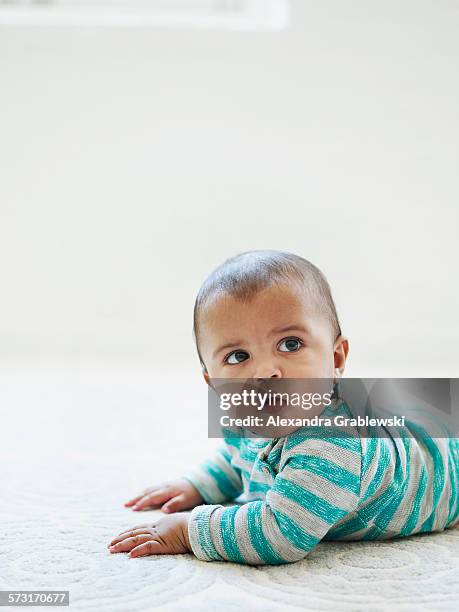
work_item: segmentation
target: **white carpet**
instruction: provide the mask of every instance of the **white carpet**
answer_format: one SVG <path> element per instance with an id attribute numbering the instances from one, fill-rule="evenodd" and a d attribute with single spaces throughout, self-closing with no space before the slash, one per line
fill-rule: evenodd
<path id="1" fill-rule="evenodd" d="M 2 531 L 0 550 L 0 590 L 63 589 L 70 591 L 70 610 L 105 611 L 168 610 L 270 611 L 289 610 L 430 610 L 455 611 L 459 609 L 459 529 L 390 542 L 372 543 L 323 543 L 302 562 L 279 567 L 247 567 L 225 563 L 203 563 L 188 555 L 131 559 L 124 554 L 111 555 L 105 547 L 111 538 L 127 528 L 148 521 L 155 512 L 136 513 L 123 507 L 123 502 L 157 480 L 178 475 L 189 465 L 203 458 L 217 442 L 206 440 L 206 393 L 195 372 L 181 373 L 126 369 L 84 370 L 43 369 L 15 370 L 0 368 L 0 400 L 2 412 L 2 452 L 0 516 Z M 169 440 L 180 440 L 182 452 L 174 457 Z"/>

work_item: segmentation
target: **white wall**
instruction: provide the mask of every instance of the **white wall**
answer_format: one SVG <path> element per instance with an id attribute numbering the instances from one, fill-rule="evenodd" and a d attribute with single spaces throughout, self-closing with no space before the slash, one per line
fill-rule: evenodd
<path id="1" fill-rule="evenodd" d="M 457 268 L 459 100 L 459 10 L 448 0 L 385 1 L 294 0 L 291 29 L 280 33 L 239 33 L 196 31 L 0 28 L 0 279 L 0 359 L 7 362 L 92 360 L 155 364 L 175 360 L 198 367 L 191 336 L 192 304 L 200 283 L 212 268 L 241 249 L 278 248 L 300 253 L 321 267 L 332 285 L 344 329 L 350 340 L 349 374 L 459 376 Z"/>

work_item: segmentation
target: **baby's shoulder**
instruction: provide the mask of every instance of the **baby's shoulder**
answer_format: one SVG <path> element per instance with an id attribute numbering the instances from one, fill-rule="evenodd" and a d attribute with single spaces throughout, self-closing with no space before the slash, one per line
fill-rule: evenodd
<path id="1" fill-rule="evenodd" d="M 303 428 L 284 438 L 284 442 L 281 453 L 279 466 L 281 470 L 289 461 L 303 457 L 313 457 L 320 461 L 335 464 L 355 474 L 360 472 L 362 468 L 363 447 L 361 438 L 357 430 L 344 435 L 342 431 L 312 431 L 318 428 Z"/>

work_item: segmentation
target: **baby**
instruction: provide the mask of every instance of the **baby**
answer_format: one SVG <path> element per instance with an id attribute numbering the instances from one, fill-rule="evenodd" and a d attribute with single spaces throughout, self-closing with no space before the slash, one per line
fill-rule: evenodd
<path id="1" fill-rule="evenodd" d="M 153 523 L 139 525 L 115 537 L 109 545 L 110 552 L 130 552 L 130 557 L 154 554 L 194 553 L 197 558 L 257 565 L 289 563 L 302 559 L 322 540 L 364 540 L 381 539 L 442 530 L 459 523 L 459 438 L 375 437 L 325 437 L 321 434 L 300 436 L 295 431 L 278 438 L 226 438 L 216 456 L 182 478 L 152 486 L 125 504 L 135 510 L 158 506 L 168 515 Z M 232 257 L 210 275 L 199 290 L 194 309 L 194 334 L 205 381 L 210 385 L 214 379 L 339 379 L 343 374 L 349 349 L 347 340 L 342 334 L 335 306 L 328 283 L 318 268 L 299 256 L 279 251 L 252 251 Z M 221 504 L 237 499 L 243 493 L 246 503 Z M 347 413 L 348 407 L 343 403 L 340 409 Z"/>

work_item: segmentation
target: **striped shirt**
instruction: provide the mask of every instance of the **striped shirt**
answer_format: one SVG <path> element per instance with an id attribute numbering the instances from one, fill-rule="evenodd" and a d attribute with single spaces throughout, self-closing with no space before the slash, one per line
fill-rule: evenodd
<path id="1" fill-rule="evenodd" d="M 318 428 L 304 428 L 285 437 L 272 439 L 226 438 L 215 457 L 185 476 L 199 491 L 205 503 L 192 509 L 189 524 L 189 536 L 193 553 L 201 560 L 225 560 L 245 564 L 283 564 L 303 559 L 321 540 L 373 540 L 406 536 L 418 533 L 439 531 L 459 523 L 459 438 L 450 437 L 440 438 L 416 435 L 417 426 L 405 422 L 403 436 L 363 437 L 356 429 L 354 436 L 320 435 Z M 347 405 L 343 401 L 336 409 L 341 415 L 352 417 Z M 242 495 L 245 502 L 226 506 L 221 505 Z"/>

